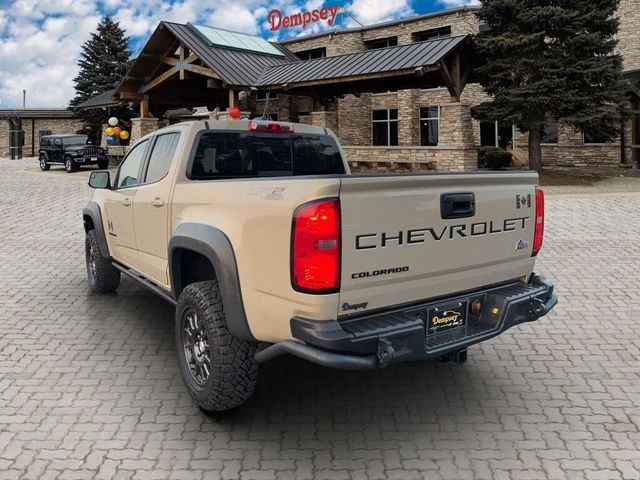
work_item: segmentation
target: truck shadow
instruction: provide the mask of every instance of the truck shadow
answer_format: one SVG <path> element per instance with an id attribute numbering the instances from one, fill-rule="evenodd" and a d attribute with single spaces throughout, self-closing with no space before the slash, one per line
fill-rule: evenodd
<path id="1" fill-rule="evenodd" d="M 463 418 L 463 423 L 486 423 L 488 414 L 504 401 L 505 395 L 500 381 L 496 381 L 495 365 L 476 347 L 480 358 L 474 359 L 474 351 L 470 350 L 469 363 L 462 365 L 445 364 L 435 361 L 396 364 L 384 369 L 368 371 L 344 371 L 322 367 L 289 355 L 281 357 L 260 366 L 259 378 L 255 394 L 246 404 L 232 411 L 206 416 L 195 407 L 182 383 L 176 357 L 173 330 L 174 308 L 137 286 L 132 285 L 117 296 L 121 308 L 138 313 L 134 321 L 114 328 L 132 329 L 126 335 L 135 338 L 142 334 L 157 353 L 149 356 L 147 361 L 163 363 L 162 377 L 166 380 L 171 379 L 171 393 L 178 396 L 177 403 L 188 410 L 188 415 L 202 418 L 201 429 L 208 430 L 207 423 L 235 433 L 258 431 L 281 435 L 295 431 L 296 439 L 317 439 L 320 430 L 348 436 L 350 431 L 360 431 L 364 428 L 378 432 L 393 432 L 402 425 L 403 434 L 397 434 L 404 438 L 416 431 L 437 431 L 442 429 L 442 422 L 456 424 Z M 104 299 L 113 306 L 115 298 Z"/>

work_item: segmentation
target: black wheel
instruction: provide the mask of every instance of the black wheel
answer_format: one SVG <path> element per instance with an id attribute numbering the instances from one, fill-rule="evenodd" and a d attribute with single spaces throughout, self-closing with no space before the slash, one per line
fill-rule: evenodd
<path id="1" fill-rule="evenodd" d="M 78 166 L 71 156 L 66 156 L 64 165 L 67 172 L 68 173 L 72 173 L 78 170 Z"/>
<path id="2" fill-rule="evenodd" d="M 120 271 L 113 267 L 109 259 L 103 257 L 100 251 L 97 236 L 95 230 L 89 230 L 86 235 L 85 247 L 87 274 L 91 290 L 97 293 L 106 293 L 115 291 L 119 287 L 121 275 Z"/>
<path id="3" fill-rule="evenodd" d="M 104 160 L 99 160 L 97 164 L 98 165 L 98 169 L 103 170 L 107 169 L 109 165 L 109 161 L 106 159 Z"/>
<path id="4" fill-rule="evenodd" d="M 175 334 L 181 372 L 187 389 L 200 408 L 206 412 L 217 412 L 232 409 L 244 403 L 253 393 L 257 378 L 257 364 L 255 360 L 256 343 L 236 338 L 229 333 L 217 281 L 207 281 L 190 284 L 181 292 L 176 309 Z"/>
<path id="5" fill-rule="evenodd" d="M 40 154 L 39 159 L 39 164 L 42 171 L 47 171 L 50 169 L 50 165 L 47 162 L 46 156 L 44 154 Z"/>

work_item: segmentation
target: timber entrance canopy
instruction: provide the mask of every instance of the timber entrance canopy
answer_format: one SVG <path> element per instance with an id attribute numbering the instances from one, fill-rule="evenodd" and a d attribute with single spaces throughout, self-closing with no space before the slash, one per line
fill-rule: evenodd
<path id="1" fill-rule="evenodd" d="M 343 55 L 307 60 L 301 60 L 284 46 L 258 37 L 199 25 L 161 22 L 114 93 L 115 100 L 141 103 L 141 116 L 148 108 L 164 110 L 168 108 L 202 106 L 223 108 L 237 105 L 237 93 L 242 90 L 277 91 L 314 97 L 319 99 L 339 97 L 349 93 L 382 92 L 404 88 L 429 88 L 446 85 L 452 97 L 459 97 L 470 70 L 470 39 L 468 35 L 451 37 Z"/>

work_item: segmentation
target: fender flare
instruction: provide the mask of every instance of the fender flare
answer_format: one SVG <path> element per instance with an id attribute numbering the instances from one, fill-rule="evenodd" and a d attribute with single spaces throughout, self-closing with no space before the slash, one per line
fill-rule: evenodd
<path id="1" fill-rule="evenodd" d="M 90 230 L 89 225 L 86 220 L 88 216 L 93 223 L 93 227 L 96 233 L 100 251 L 102 256 L 109 259 L 111 258 L 109 252 L 102 220 L 101 211 L 99 205 L 92 201 L 87 203 L 83 209 L 83 220 L 85 232 L 86 233 Z"/>
<path id="2" fill-rule="evenodd" d="M 180 249 L 189 250 L 202 255 L 209 260 L 215 272 L 224 306 L 229 331 L 234 336 L 241 339 L 255 341 L 248 324 L 244 308 L 235 254 L 231 243 L 227 236 L 220 230 L 208 225 L 187 222 L 179 225 L 176 229 L 168 245 L 169 273 L 173 294 L 177 301 L 183 287 L 182 283 Z"/>

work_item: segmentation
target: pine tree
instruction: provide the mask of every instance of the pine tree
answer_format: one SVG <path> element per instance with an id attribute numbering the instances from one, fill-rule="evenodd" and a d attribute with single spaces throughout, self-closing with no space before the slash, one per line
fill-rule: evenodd
<path id="1" fill-rule="evenodd" d="M 546 2 L 535 0 L 482 0 L 482 7 L 477 16 L 488 25 L 487 31 L 476 36 L 476 44 L 484 63 L 475 70 L 476 78 L 493 99 L 472 109 L 473 116 L 478 119 L 511 121 L 518 129 L 529 133 L 529 168 L 540 171 L 541 167 L 541 136 L 546 119 L 555 119 L 575 128 L 586 130 L 594 129 L 610 139 L 619 133 L 622 120 L 627 116 L 621 57 L 615 53 L 618 22 L 614 16 L 620 0 L 553 0 Z"/>
<path id="2" fill-rule="evenodd" d="M 108 16 L 105 16 L 99 24 L 96 33 L 92 33 L 90 39 L 83 44 L 78 65 L 80 69 L 78 74 L 74 79 L 76 96 L 70 103 L 72 108 L 94 96 L 116 87 L 128 70 L 131 64 L 131 53 L 128 47 L 129 38 L 121 27 Z M 106 122 L 105 114 L 100 111 L 74 109 L 78 117 L 82 119 L 91 140 L 95 142 L 99 141 L 101 134 L 101 125 Z M 132 117 L 127 108 L 118 112 L 118 116 L 127 120 Z"/>

